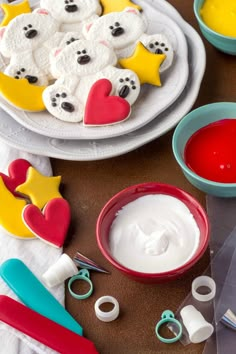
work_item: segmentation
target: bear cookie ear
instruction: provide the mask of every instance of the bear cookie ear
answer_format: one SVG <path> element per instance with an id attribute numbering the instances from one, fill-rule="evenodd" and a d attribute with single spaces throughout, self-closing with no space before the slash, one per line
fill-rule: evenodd
<path id="1" fill-rule="evenodd" d="M 50 14 L 49 11 L 43 8 L 38 8 L 34 10 L 33 13 L 45 15 L 49 15 Z"/>
<path id="2" fill-rule="evenodd" d="M 2 40 L 6 29 L 6 27 L 1 27 L 0 30 L 0 42 Z"/>
<path id="3" fill-rule="evenodd" d="M 51 53 L 53 57 L 56 57 L 61 53 L 62 49 L 63 48 L 56 47 L 58 48 L 54 48 Z"/>
<path id="4" fill-rule="evenodd" d="M 137 14 L 135 15 L 140 15 L 140 11 L 137 9 L 133 7 L 127 7 L 122 11 L 126 12 L 131 13 Z"/>

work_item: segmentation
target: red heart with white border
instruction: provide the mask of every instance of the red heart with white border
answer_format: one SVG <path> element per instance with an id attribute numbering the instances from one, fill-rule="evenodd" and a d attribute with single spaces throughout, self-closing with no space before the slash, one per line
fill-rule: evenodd
<path id="1" fill-rule="evenodd" d="M 68 229 L 70 224 L 71 215 L 69 203 L 65 199 L 61 198 L 54 198 L 47 203 L 42 212 L 38 207 L 32 204 L 25 206 L 22 213 L 22 217 L 25 224 L 31 231 L 31 232 L 44 241 L 54 246 L 58 247 L 62 247 L 66 238 Z"/>
<path id="2" fill-rule="evenodd" d="M 112 83 L 107 79 L 100 79 L 94 83 L 90 90 L 87 100 L 85 108 L 84 119 L 84 125 L 92 126 L 109 125 L 119 123 L 125 120 L 129 117 L 131 110 L 130 104 L 123 98 L 118 96 L 110 96 L 112 89 Z"/>

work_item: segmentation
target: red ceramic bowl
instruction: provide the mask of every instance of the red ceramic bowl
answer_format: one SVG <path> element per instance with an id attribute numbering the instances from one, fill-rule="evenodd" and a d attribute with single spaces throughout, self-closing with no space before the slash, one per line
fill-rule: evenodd
<path id="1" fill-rule="evenodd" d="M 97 242 L 100 250 L 107 260 L 116 268 L 131 278 L 138 281 L 146 283 L 156 283 L 165 281 L 179 277 L 194 265 L 203 255 L 208 245 L 209 239 L 209 222 L 205 211 L 201 205 L 189 194 L 175 186 L 153 182 L 135 185 L 127 188 L 118 193 L 109 200 L 103 208 L 97 220 L 96 231 Z M 111 254 L 109 246 L 109 231 L 112 223 L 115 218 L 117 213 L 122 207 L 138 198 L 150 194 L 165 194 L 177 198 L 186 205 L 192 214 L 200 230 L 200 240 L 198 248 L 196 252 L 190 260 L 180 267 L 166 272 L 158 273 L 144 273 L 132 270 L 119 263 Z"/>

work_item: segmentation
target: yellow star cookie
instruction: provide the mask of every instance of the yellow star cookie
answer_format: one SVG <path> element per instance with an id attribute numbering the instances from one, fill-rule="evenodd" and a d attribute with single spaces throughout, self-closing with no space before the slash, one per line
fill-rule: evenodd
<path id="1" fill-rule="evenodd" d="M 51 177 L 45 176 L 41 174 L 33 167 L 29 167 L 27 174 L 27 178 L 25 182 L 17 187 L 16 190 L 18 192 L 29 197 L 32 203 L 41 209 L 45 206 L 48 201 L 55 198 L 62 198 L 62 197 L 59 191 L 59 187 L 61 179 L 61 176 Z"/>
<path id="2" fill-rule="evenodd" d="M 7 26 L 9 22 L 17 16 L 24 13 L 30 13 L 31 11 L 30 5 L 28 1 L 29 0 L 24 0 L 24 1 L 18 4 L 1 4 L 0 7 L 4 12 L 4 16 L 3 20 L 0 24 L 0 27 Z"/>
<path id="3" fill-rule="evenodd" d="M 104 15 L 111 12 L 118 12 L 122 11 L 127 7 L 131 7 L 135 8 L 139 10 L 142 10 L 141 6 L 134 4 L 132 1 L 128 0 L 100 0 L 103 10 L 103 12 L 102 14 Z"/>
<path id="4" fill-rule="evenodd" d="M 167 56 L 163 54 L 155 54 L 151 52 L 140 42 L 139 42 L 136 47 L 133 55 L 127 58 L 123 58 L 119 59 L 119 63 L 123 68 L 133 70 L 138 76 L 141 84 L 148 83 L 157 86 L 161 86 L 160 76 L 159 71 L 160 66 Z"/>
<path id="5" fill-rule="evenodd" d="M 15 197 L 6 187 L 1 176 L 0 178 L 0 225 L 7 231 L 11 234 L 17 237 L 27 239 L 31 239 L 35 237 L 29 229 L 25 225 L 22 219 L 22 212 L 27 203 L 24 199 L 20 199 Z"/>
<path id="6" fill-rule="evenodd" d="M 38 111 L 42 111 L 46 109 L 42 98 L 42 94 L 46 87 L 42 86 L 35 86 L 29 83 L 27 79 L 23 78 L 24 79 L 16 79 L 5 74 L 0 71 L 0 92 L 4 99 L 14 106 L 23 110 L 36 112 Z"/>

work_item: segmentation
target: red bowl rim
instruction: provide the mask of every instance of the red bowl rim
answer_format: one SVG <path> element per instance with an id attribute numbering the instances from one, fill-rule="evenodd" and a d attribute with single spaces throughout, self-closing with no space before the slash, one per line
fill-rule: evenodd
<path id="1" fill-rule="evenodd" d="M 148 280 L 157 279 L 155 280 L 171 277 L 175 277 L 185 272 L 193 266 L 202 256 L 206 250 L 209 242 L 210 228 L 209 220 L 206 212 L 200 203 L 192 196 L 187 192 L 173 185 L 163 183 L 155 182 L 148 182 L 130 186 L 122 190 L 109 199 L 102 209 L 98 217 L 96 225 L 96 237 L 98 246 L 101 252 L 108 261 L 117 269 L 131 277 L 138 278 L 144 278 Z M 172 270 L 164 272 L 158 273 L 148 273 L 136 271 L 131 269 L 124 266 L 114 259 L 111 255 L 103 246 L 100 236 L 100 229 L 104 215 L 107 211 L 112 203 L 117 199 L 124 195 L 128 192 L 138 188 L 143 188 L 146 187 L 158 187 L 162 190 L 175 192 L 179 195 L 177 197 L 171 193 L 163 193 L 172 196 L 174 196 L 185 204 L 189 208 L 183 200 L 179 197 L 181 196 L 188 200 L 191 205 L 193 205 L 202 218 L 204 225 L 205 230 L 204 241 L 201 247 L 197 250 L 195 254 L 191 259 L 181 266 Z"/>

